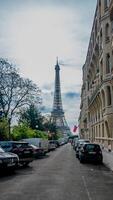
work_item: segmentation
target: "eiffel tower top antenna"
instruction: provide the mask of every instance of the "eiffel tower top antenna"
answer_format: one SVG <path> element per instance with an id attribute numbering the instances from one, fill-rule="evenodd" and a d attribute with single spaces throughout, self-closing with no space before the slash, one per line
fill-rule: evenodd
<path id="1" fill-rule="evenodd" d="M 56 58 L 56 65 L 58 65 L 58 55 Z"/>
<path id="2" fill-rule="evenodd" d="M 58 61 L 58 57 L 56 57 L 56 61 L 55 70 L 58 71 L 60 70 L 59 62 Z M 59 76 L 58 74 L 57 76 Z"/>

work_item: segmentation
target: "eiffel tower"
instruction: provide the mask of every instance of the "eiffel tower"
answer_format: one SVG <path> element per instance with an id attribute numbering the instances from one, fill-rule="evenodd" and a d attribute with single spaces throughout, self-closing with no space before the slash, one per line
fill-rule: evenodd
<path id="1" fill-rule="evenodd" d="M 65 118 L 63 109 L 62 104 L 61 94 L 60 81 L 60 67 L 58 61 L 58 57 L 57 60 L 55 67 L 55 89 L 54 94 L 53 109 L 51 113 L 51 119 L 50 117 L 51 122 L 55 123 L 57 130 L 59 130 L 62 134 L 63 136 L 67 136 L 71 135 L 71 132 L 69 127 L 67 123 Z"/>

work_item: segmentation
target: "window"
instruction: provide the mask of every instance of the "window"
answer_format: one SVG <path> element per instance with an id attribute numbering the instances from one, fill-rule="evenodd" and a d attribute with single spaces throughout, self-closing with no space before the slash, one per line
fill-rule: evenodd
<path id="1" fill-rule="evenodd" d="M 110 106 L 111 104 L 111 91 L 110 86 L 107 86 L 107 106 Z"/>
<path id="2" fill-rule="evenodd" d="M 102 91 L 102 102 L 103 110 L 105 107 L 105 93 L 103 89 Z"/>
<path id="3" fill-rule="evenodd" d="M 105 39 L 107 43 L 109 40 L 109 24 L 107 23 L 105 27 Z"/>
<path id="4" fill-rule="evenodd" d="M 95 39 L 97 36 L 97 20 L 95 23 Z"/>
<path id="5" fill-rule="evenodd" d="M 90 152 L 95 152 L 96 150 L 96 152 L 101 150 L 99 145 L 91 144 L 89 144 L 85 146 L 85 150 L 89 151 Z"/>
<path id="6" fill-rule="evenodd" d="M 113 34 L 113 19 L 111 22 L 111 30 Z"/>
<path id="7" fill-rule="evenodd" d="M 106 72 L 107 74 L 110 73 L 110 56 L 109 52 L 106 56 Z"/>
<path id="8" fill-rule="evenodd" d="M 103 58 L 100 63 L 100 67 L 101 77 L 100 76 L 102 82 L 103 80 Z"/>
<path id="9" fill-rule="evenodd" d="M 104 137 L 104 124 L 102 124 L 102 137 Z"/>
<path id="10" fill-rule="evenodd" d="M 99 16 L 101 19 L 101 0 L 99 0 Z"/>
<path id="11" fill-rule="evenodd" d="M 102 39 L 103 35 L 102 37 L 102 30 L 101 28 L 100 35 L 100 52 L 101 52 L 103 48 Z"/>
<path id="12" fill-rule="evenodd" d="M 104 0 L 104 9 L 107 9 L 109 5 L 109 1 L 111 0 Z"/>

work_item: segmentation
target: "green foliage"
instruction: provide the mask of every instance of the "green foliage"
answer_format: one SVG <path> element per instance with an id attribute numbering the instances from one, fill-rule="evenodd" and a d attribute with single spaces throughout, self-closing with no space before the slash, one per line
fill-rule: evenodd
<path id="1" fill-rule="evenodd" d="M 46 132 L 35 130 L 34 130 L 30 128 L 25 124 L 21 124 L 17 126 L 14 126 L 12 131 L 11 136 L 13 140 L 19 140 L 27 138 L 35 138 L 33 137 L 41 138 L 45 138 L 46 140 L 47 136 Z"/>
<path id="2" fill-rule="evenodd" d="M 44 122 L 44 126 L 45 130 L 46 130 L 52 133 L 57 133 L 56 125 L 52 122 L 48 121 L 45 123 Z"/>
<path id="3" fill-rule="evenodd" d="M 36 137 L 39 138 L 48 139 L 48 136 L 46 132 L 38 130 L 36 130 L 35 133 L 36 133 Z"/>
<path id="4" fill-rule="evenodd" d="M 39 130 L 43 130 L 44 129 L 43 126 L 43 118 L 35 105 L 31 104 L 28 108 L 25 109 L 20 112 L 20 118 L 19 122 L 22 123 L 26 123 L 27 125 L 28 126 L 32 129 L 34 130 L 38 128 Z"/>
<path id="5" fill-rule="evenodd" d="M 59 140 L 57 139 L 62 138 L 62 133 L 59 131 L 55 132 L 57 133 L 50 133 L 48 139 L 51 140 Z"/>
<path id="6" fill-rule="evenodd" d="M 44 131 L 43 134 L 40 136 L 42 137 L 46 137 L 44 136 L 43 136 L 44 134 L 44 132 L 48 132 L 48 131 L 52 133 L 56 133 L 55 134 L 57 133 L 56 126 L 52 121 L 51 123 L 49 119 L 48 121 L 45 117 L 43 117 L 35 105 L 31 104 L 28 108 L 25 109 L 20 112 L 20 118 L 19 122 L 22 123 L 27 123 L 25 124 L 31 128 L 31 129 L 36 130 L 38 129 L 38 134 L 40 135 L 39 129 L 40 131 Z"/>
<path id="7" fill-rule="evenodd" d="M 33 136 L 34 132 L 33 130 L 29 128 L 24 124 L 21 124 L 17 126 L 14 126 L 12 131 L 11 136 L 13 140 L 18 140 L 31 137 Z"/>
<path id="8" fill-rule="evenodd" d="M 3 118 L 1 118 L 0 121 L 0 140 L 8 140 L 9 137 L 8 132 L 9 132 L 8 129 L 8 123 L 7 119 Z"/>
<path id="9" fill-rule="evenodd" d="M 57 131 L 56 137 L 58 138 L 56 139 L 62 138 L 62 132 L 61 131 Z"/>

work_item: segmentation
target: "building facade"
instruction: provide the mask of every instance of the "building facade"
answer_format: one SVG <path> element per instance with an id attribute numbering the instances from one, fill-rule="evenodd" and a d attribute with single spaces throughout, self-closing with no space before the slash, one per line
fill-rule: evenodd
<path id="1" fill-rule="evenodd" d="M 79 123 L 80 135 L 83 138 L 89 138 L 93 142 L 97 142 L 103 144 L 104 148 L 109 148 L 113 150 L 113 0 L 98 0 L 97 3 L 94 19 L 91 34 L 89 43 L 88 50 L 85 63 L 83 67 L 83 83 L 81 93 L 81 99 Z"/>

